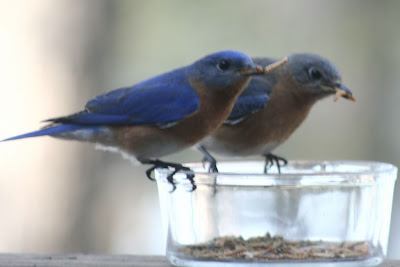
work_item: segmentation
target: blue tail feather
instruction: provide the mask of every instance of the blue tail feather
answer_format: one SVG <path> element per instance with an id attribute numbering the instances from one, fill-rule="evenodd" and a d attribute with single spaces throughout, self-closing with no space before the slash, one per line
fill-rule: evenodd
<path id="1" fill-rule="evenodd" d="M 84 125 L 72 124 L 63 124 L 43 129 L 37 131 L 31 132 L 1 140 L 1 142 L 14 140 L 21 139 L 25 138 L 42 136 L 49 135 L 51 136 L 68 132 L 85 128 L 87 128 L 88 127 Z"/>

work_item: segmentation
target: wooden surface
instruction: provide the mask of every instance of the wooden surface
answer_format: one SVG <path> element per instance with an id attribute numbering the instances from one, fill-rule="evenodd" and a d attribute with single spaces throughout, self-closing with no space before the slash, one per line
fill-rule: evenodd
<path id="1" fill-rule="evenodd" d="M 123 255 L 89 255 L 77 254 L 53 255 L 31 254 L 0 254 L 0 266 L 3 267 L 68 267 L 125 267 L 131 266 L 156 267 L 168 267 L 172 266 L 165 256 L 145 256 Z M 386 260 L 383 264 L 379 265 L 382 267 L 400 267 L 400 260 Z"/>
<path id="2" fill-rule="evenodd" d="M 122 255 L 115 255 L 69 254 L 53 255 L 31 254 L 0 254 L 0 266 L 3 267 L 45 267 L 100 267 L 124 267 L 133 266 L 154 267 L 158 266 L 162 267 L 166 266 L 170 267 L 171 265 L 165 256 L 144 256 Z"/>

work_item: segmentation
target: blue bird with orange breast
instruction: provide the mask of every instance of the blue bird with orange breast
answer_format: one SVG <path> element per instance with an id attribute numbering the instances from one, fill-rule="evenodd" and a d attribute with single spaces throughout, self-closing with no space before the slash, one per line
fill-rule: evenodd
<path id="1" fill-rule="evenodd" d="M 185 168 L 180 164 L 170 163 L 159 160 L 159 158 L 179 151 L 194 145 L 218 127 L 229 115 L 238 96 L 247 85 L 251 75 L 264 74 L 264 69 L 254 64 L 249 56 L 241 52 L 235 51 L 222 51 L 207 56 L 188 66 L 180 68 L 144 81 L 132 86 L 115 90 L 101 95 L 89 101 L 83 111 L 67 116 L 53 118 L 46 121 L 51 123 L 40 130 L 2 140 L 5 141 L 47 135 L 60 138 L 98 143 L 104 146 L 116 148 L 120 151 L 134 157 L 144 164 L 153 164 L 157 167 L 172 167 L 176 172 Z M 169 179 L 172 184 L 172 174 Z M 154 167 L 149 170 L 147 174 L 152 171 Z"/>
<path id="2" fill-rule="evenodd" d="M 335 94 L 335 100 L 339 96 L 355 101 L 352 93 L 342 83 L 340 74 L 337 68 L 326 59 L 314 54 L 292 54 L 285 65 L 273 72 L 262 76 L 253 77 L 248 86 L 239 97 L 228 119 L 214 132 L 199 143 L 197 147 L 205 156 L 204 161 L 210 162 L 210 171 L 217 171 L 216 160 L 209 152 L 232 157 L 237 156 L 263 155 L 266 159 L 266 166 L 264 171 L 275 162 L 280 173 L 280 162 L 287 163 L 285 159 L 272 154 L 270 152 L 287 140 L 293 132 L 297 129 L 307 116 L 313 105 L 319 100 L 331 95 Z M 275 60 L 267 58 L 256 58 L 252 61 L 265 67 Z"/>

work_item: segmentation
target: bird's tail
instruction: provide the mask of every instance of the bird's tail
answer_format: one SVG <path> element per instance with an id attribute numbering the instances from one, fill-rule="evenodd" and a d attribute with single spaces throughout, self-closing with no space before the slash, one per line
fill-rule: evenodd
<path id="1" fill-rule="evenodd" d="M 32 137 L 44 136 L 47 135 L 52 136 L 56 136 L 60 135 L 62 138 L 64 133 L 70 133 L 85 129 L 88 127 L 84 125 L 74 124 L 61 124 L 59 125 L 46 127 L 37 131 L 31 132 L 1 140 L 1 142 L 14 140 Z"/>

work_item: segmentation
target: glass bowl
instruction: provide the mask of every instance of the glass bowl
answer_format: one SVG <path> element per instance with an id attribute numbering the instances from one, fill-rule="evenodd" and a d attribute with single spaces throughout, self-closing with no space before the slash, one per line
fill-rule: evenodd
<path id="1" fill-rule="evenodd" d="M 397 167 L 387 163 L 356 161 L 292 161 L 278 173 L 275 167 L 268 170 L 268 174 L 264 174 L 264 161 L 232 161 L 218 163 L 219 173 L 208 173 L 201 163 L 187 164 L 195 173 L 194 181 L 197 187 L 193 192 L 191 182 L 186 179 L 185 173 L 178 173 L 173 177 L 177 188 L 172 192 L 172 185 L 168 183 L 167 176 L 172 172 L 167 169 L 157 169 L 155 174 L 157 182 L 162 216 L 167 235 L 167 256 L 172 264 L 180 266 L 312 266 L 374 266 L 382 262 L 387 251 L 394 185 L 397 175 Z"/>

